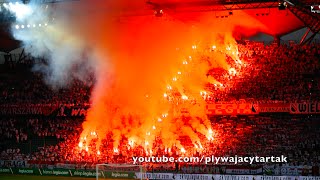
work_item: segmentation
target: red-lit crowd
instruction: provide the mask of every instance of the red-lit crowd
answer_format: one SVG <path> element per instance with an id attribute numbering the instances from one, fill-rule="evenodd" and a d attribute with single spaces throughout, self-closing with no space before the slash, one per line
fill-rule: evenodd
<path id="1" fill-rule="evenodd" d="M 283 101 L 287 102 L 314 101 L 319 100 L 320 76 L 320 44 L 313 44 L 304 46 L 292 45 L 266 45 L 255 42 L 244 42 L 238 46 L 240 59 L 246 67 L 236 67 L 239 76 L 228 75 L 222 76 L 216 71 L 211 71 L 208 75 L 213 76 L 220 82 L 225 84 L 224 91 L 214 86 L 208 87 L 213 95 L 206 100 L 211 102 L 224 101 L 230 101 L 242 99 L 253 99 L 257 101 Z M 275 156 L 284 155 L 288 157 L 289 161 L 288 165 L 320 165 L 320 117 L 316 115 L 303 115 L 297 116 L 285 114 L 270 114 L 268 115 L 234 117 L 230 116 L 216 117 L 210 117 L 212 124 L 212 129 L 215 133 L 214 141 L 207 141 L 204 136 L 198 135 L 203 141 L 203 149 L 197 151 L 189 138 L 183 136 L 179 139 L 182 143 L 188 155 L 197 156 L 231 156 L 235 155 L 242 156 Z M 1 116 L 0 123 L 0 160 L 27 160 L 32 164 L 50 165 L 59 163 L 72 164 L 88 167 L 97 163 L 132 163 L 132 156 L 146 156 L 145 151 L 140 147 L 132 149 L 124 138 L 122 146 L 115 153 L 111 138 L 103 142 L 100 150 L 100 155 L 91 152 L 97 152 L 94 146 L 90 147 L 90 151 L 83 150 L 79 152 L 78 144 L 84 118 L 64 117 L 50 117 L 29 115 L 19 116 Z M 52 89 L 43 83 L 42 76 L 38 73 L 25 72 L 21 73 L 3 72 L 0 76 L 2 80 L 0 84 L 0 105 L 43 104 L 60 105 L 64 104 L 82 106 L 89 102 L 89 94 L 92 87 L 91 83 L 84 83 L 80 81 L 74 81 L 68 88 Z M 173 147 L 169 152 L 156 139 L 153 150 L 153 155 L 159 156 L 164 154 L 174 156 L 179 156 L 183 155 L 181 151 Z M 160 166 L 149 167 L 154 170 L 175 169 L 173 165 L 164 167 Z M 227 84 L 232 81 L 232 86 Z"/>

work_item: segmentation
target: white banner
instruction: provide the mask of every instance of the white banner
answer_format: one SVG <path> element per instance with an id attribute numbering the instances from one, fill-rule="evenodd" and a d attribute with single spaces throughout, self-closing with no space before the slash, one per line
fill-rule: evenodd
<path id="1" fill-rule="evenodd" d="M 281 176 L 299 176 L 303 174 L 303 172 L 308 172 L 305 174 L 312 174 L 312 166 L 283 166 L 279 167 L 271 166 L 264 166 L 265 172 L 269 171 L 272 175 Z"/>
<path id="2" fill-rule="evenodd" d="M 247 174 L 253 175 L 262 174 L 263 172 L 262 168 L 256 169 L 231 169 L 227 168 L 225 172 L 226 174 L 241 175 L 249 175 Z"/>
<path id="3" fill-rule="evenodd" d="M 142 179 L 151 179 L 166 180 L 173 179 L 173 174 L 171 173 L 143 173 L 142 175 Z M 141 175 L 140 173 L 136 173 L 137 179 L 141 179 Z"/>
<path id="4" fill-rule="evenodd" d="M 149 178 L 147 179 L 168 180 L 320 180 L 320 176 L 274 176 L 254 175 L 221 175 L 201 174 L 184 174 L 164 173 L 144 173 L 142 178 L 144 179 Z M 140 179 L 141 175 L 140 173 L 137 173 L 137 179 Z"/>
<path id="5" fill-rule="evenodd" d="M 0 160 L 0 167 L 28 167 L 28 163 L 27 161 L 17 160 Z"/>

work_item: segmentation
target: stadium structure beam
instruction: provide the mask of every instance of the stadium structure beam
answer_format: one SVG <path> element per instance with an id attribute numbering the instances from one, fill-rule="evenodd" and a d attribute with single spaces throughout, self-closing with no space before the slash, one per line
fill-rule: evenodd
<path id="1" fill-rule="evenodd" d="M 301 45 L 303 43 L 310 32 L 311 31 L 309 27 L 308 29 L 303 36 L 300 42 Z"/>
<path id="2" fill-rule="evenodd" d="M 19 55 L 18 62 L 20 63 L 26 58 L 25 53 L 25 49 L 24 47 Z"/>
<path id="3" fill-rule="evenodd" d="M 299 19 L 305 24 L 305 26 L 309 28 L 313 33 L 317 34 L 320 30 L 320 14 L 311 12 L 311 5 L 310 4 L 306 4 L 300 1 L 296 0 L 290 0 L 292 1 L 288 1 L 287 6 L 288 9 Z"/>
<path id="4" fill-rule="evenodd" d="M 150 0 L 146 3 L 151 6 L 155 9 L 173 10 L 176 12 L 184 12 L 193 11 L 191 12 L 200 11 L 215 11 L 236 10 L 252 9 L 263 8 L 268 8 L 279 7 L 279 0 L 203 0 L 183 2 L 169 2 L 163 3 L 159 0 Z M 308 0 L 304 0 L 306 6 L 307 5 L 311 4 L 312 2 Z"/>
<path id="5" fill-rule="evenodd" d="M 314 38 L 317 34 L 318 33 L 319 33 L 318 31 L 317 33 L 313 33 L 313 35 L 311 36 L 306 40 L 299 44 L 301 45 L 310 44 Z"/>
<path id="6" fill-rule="evenodd" d="M 201 1 L 202 2 L 184 3 L 154 3 L 150 1 L 146 3 L 151 6 L 154 10 L 156 10 L 160 9 L 173 11 L 177 13 L 182 12 L 196 12 L 215 11 L 236 10 L 250 9 L 265 8 L 269 8 L 278 7 L 278 1 L 272 1 L 268 0 L 270 1 L 257 2 L 252 1 L 251 3 L 247 3 L 235 2 L 231 1 L 229 2 L 221 3 L 214 1 L 207 2 Z"/>

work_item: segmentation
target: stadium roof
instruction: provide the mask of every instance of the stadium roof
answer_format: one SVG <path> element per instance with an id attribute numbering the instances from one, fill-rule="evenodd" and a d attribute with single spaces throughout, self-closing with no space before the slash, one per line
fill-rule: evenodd
<path id="1" fill-rule="evenodd" d="M 274 36 L 281 36 L 302 28 L 305 27 L 304 21 L 300 19 L 288 9 L 282 10 L 278 10 L 279 0 L 197 0 L 152 0 L 147 3 L 149 5 L 146 13 L 146 9 L 141 8 L 143 12 L 143 15 L 151 15 L 155 9 L 160 8 L 175 18 L 182 21 L 199 21 L 201 16 L 200 14 L 215 12 L 211 19 L 217 19 L 227 21 L 232 18 L 226 18 L 226 13 L 232 12 L 233 18 L 238 16 L 237 20 L 242 18 L 240 16 L 249 17 L 259 24 L 260 24 L 258 31 L 264 33 Z M 14 40 L 8 31 L 9 23 L 5 23 L 0 26 L 0 41 L 1 39 L 0 51 L 8 52 L 19 47 L 20 45 L 19 41 Z M 245 26 L 247 27 L 238 26 L 235 31 L 242 31 L 249 32 L 251 27 Z M 73 1 L 71 0 L 43 0 L 42 3 L 52 3 L 66 1 Z M 313 2 L 310 0 L 303 0 L 298 2 L 308 6 Z M 131 15 L 135 16 L 135 9 Z M 298 0 L 292 0 L 292 2 L 296 2 Z M 96 1 L 99 2 L 103 4 L 103 1 Z M 245 21 L 243 18 L 241 21 Z M 2 1 L 0 0 L 0 5 Z M 106 8 L 102 6 L 101 8 Z"/>
<path id="2" fill-rule="evenodd" d="M 21 46 L 21 45 L 20 41 L 15 40 L 11 35 L 8 29 L 8 25 L 2 25 L 0 28 L 0 52 L 5 52 L 7 53 Z"/>

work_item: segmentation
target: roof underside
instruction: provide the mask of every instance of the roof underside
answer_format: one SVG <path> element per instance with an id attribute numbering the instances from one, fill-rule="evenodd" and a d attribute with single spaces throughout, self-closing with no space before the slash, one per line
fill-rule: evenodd
<path id="1" fill-rule="evenodd" d="M 222 22 L 233 26 L 234 33 L 243 36 L 251 36 L 257 33 L 265 33 L 274 36 L 279 36 L 287 34 L 305 26 L 297 17 L 288 10 L 280 10 L 276 7 L 272 8 L 253 8 L 257 6 L 247 6 L 252 8 L 247 9 L 229 10 L 225 10 L 225 6 L 214 4 L 216 5 L 200 4 L 192 6 L 187 6 L 185 2 L 185 6 L 173 9 L 167 8 L 173 5 L 168 6 L 163 10 L 173 19 L 184 22 L 195 22 L 199 24 L 202 22 L 203 18 L 208 19 L 214 24 Z M 20 42 L 13 39 L 8 30 L 9 24 L 0 26 L 0 41 L 1 39 L 0 51 L 8 52 L 19 47 L 20 46 Z M 153 9 L 149 7 L 149 9 L 144 9 L 139 12 L 139 16 L 144 15 L 153 15 Z M 105 9 L 107 5 L 100 1 L 99 2 L 99 6 L 95 5 L 95 7 L 101 7 L 101 9 Z M 167 0 L 167 2 L 179 4 L 182 0 Z M 79 2 L 73 2 L 72 6 L 73 10 L 76 9 Z M 221 6 L 224 10 L 212 11 L 218 8 Z M 130 19 L 138 18 L 133 14 Z M 243 2 L 243 0 L 239 0 L 236 2 Z M 258 2 L 253 0 L 252 0 L 249 2 Z M 184 0 L 183 2 L 190 1 L 188 0 Z M 275 1 L 267 1 L 271 3 Z M 232 11 L 232 15 L 228 13 Z M 161 1 L 157 0 L 154 2 Z"/>

